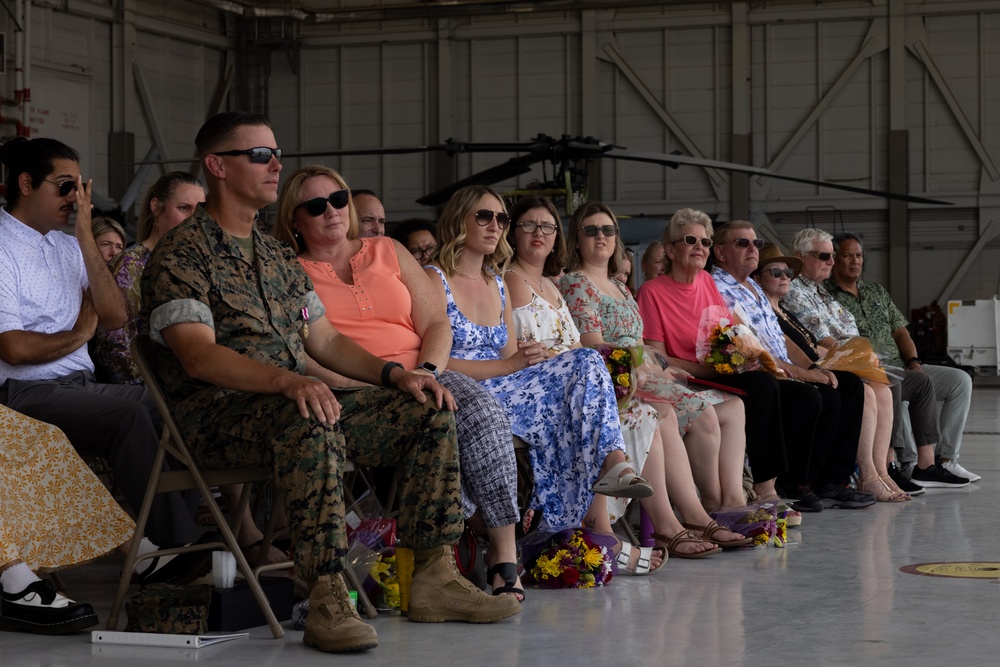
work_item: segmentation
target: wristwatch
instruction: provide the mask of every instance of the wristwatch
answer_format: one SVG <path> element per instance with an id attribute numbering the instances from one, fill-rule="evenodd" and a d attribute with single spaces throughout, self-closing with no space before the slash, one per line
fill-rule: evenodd
<path id="1" fill-rule="evenodd" d="M 922 365 L 923 365 L 924 361 L 917 357 L 912 357 L 906 360 L 904 365 L 908 366 L 912 363 L 916 363 Z"/>
<path id="2" fill-rule="evenodd" d="M 430 363 L 425 361 L 425 362 L 419 365 L 418 368 L 432 373 L 435 379 L 439 379 L 439 372 L 436 365 Z"/>

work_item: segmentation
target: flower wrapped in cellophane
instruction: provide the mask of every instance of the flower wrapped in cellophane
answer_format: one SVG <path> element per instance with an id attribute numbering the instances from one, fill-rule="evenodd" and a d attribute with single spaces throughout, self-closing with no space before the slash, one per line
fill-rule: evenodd
<path id="1" fill-rule="evenodd" d="M 899 380 L 899 377 L 889 377 L 885 368 L 881 366 L 879 359 L 867 338 L 855 336 L 836 343 L 817 364 L 824 369 L 846 371 L 868 380 L 884 384 L 890 384 L 893 379 Z"/>
<path id="2" fill-rule="evenodd" d="M 779 517 L 774 504 L 765 504 L 748 509 L 729 512 L 713 512 L 710 516 L 731 531 L 753 539 L 752 547 L 772 545 L 783 549 L 787 541 L 787 524 L 786 519 Z"/>
<path id="3" fill-rule="evenodd" d="M 686 385 L 686 375 L 678 375 L 668 368 L 665 360 L 653 348 L 640 345 L 626 347 L 622 346 L 600 345 L 595 348 L 601 354 L 611 378 L 620 412 L 625 410 L 630 399 L 636 398 L 653 402 L 663 401 L 672 395 L 666 385 Z"/>
<path id="4" fill-rule="evenodd" d="M 590 588 L 603 586 L 611 580 L 613 572 L 613 547 L 618 540 L 612 535 L 602 535 L 583 528 L 567 528 L 551 534 L 530 536 L 522 542 L 522 552 L 528 582 L 542 588 L 558 589 L 573 588 Z"/>
<path id="5" fill-rule="evenodd" d="M 779 375 L 783 375 L 773 359 L 760 342 L 749 326 L 741 323 L 736 323 L 725 309 L 719 306 L 709 306 L 702 314 L 696 345 L 696 353 L 698 359 L 720 374 L 729 375 L 761 369 Z"/>

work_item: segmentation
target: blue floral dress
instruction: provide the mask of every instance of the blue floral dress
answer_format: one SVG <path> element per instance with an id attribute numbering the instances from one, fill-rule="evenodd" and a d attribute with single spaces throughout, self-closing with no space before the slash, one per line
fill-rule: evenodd
<path id="1" fill-rule="evenodd" d="M 535 490 L 531 505 L 543 511 L 542 524 L 552 528 L 578 526 L 593 500 L 593 487 L 605 459 L 613 450 L 625 450 L 612 384 L 600 354 L 591 349 L 581 348 L 568 351 L 544 362 L 507 375 L 481 381 L 507 410 L 513 433 L 528 444 L 535 480 Z M 439 268 L 433 267 L 444 284 L 453 337 L 452 358 L 466 360 L 499 360 L 502 348 L 507 344 L 508 333 L 502 317 L 506 296 L 502 278 L 494 275 L 501 298 L 500 325 L 484 326 L 470 321 L 457 307 L 447 279 Z"/>

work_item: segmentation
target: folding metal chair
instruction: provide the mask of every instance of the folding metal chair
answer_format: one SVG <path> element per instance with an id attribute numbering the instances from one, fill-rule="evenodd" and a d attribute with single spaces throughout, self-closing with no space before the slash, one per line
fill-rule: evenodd
<path id="1" fill-rule="evenodd" d="M 133 539 L 123 569 L 114 603 L 107 624 L 108 630 L 117 628 L 120 614 L 130 583 L 135 563 L 146 559 L 192 551 L 226 549 L 232 553 L 275 638 L 284 637 L 284 631 L 273 612 L 257 578 L 258 574 L 265 570 L 289 567 L 291 563 L 267 565 L 252 570 L 237 542 L 235 534 L 248 501 L 251 483 L 273 479 L 272 471 L 256 466 L 235 466 L 223 469 L 201 470 L 193 458 L 172 416 L 156 378 L 151 369 L 152 344 L 148 336 L 141 335 L 135 338 L 131 346 L 132 355 L 143 379 L 159 410 L 163 423 L 163 432 L 146 493 L 136 521 L 136 538 L 143 536 L 154 494 L 194 489 L 198 490 L 216 522 L 224 541 L 161 550 L 138 557 L 139 539 Z M 224 517 L 211 491 L 211 487 L 230 484 L 245 484 L 231 525 Z M 167 453 L 173 457 L 172 470 L 164 473 L 163 468 Z M 269 521 L 267 533 L 273 533 L 273 521 Z M 266 534 L 261 550 L 269 541 Z"/>

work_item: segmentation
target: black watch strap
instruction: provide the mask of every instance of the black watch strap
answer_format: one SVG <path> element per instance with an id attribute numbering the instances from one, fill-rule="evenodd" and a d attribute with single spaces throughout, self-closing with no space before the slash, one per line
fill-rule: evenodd
<path id="1" fill-rule="evenodd" d="M 393 369 L 397 367 L 403 368 L 402 364 L 392 361 L 388 361 L 383 367 L 381 371 L 381 382 L 383 386 L 390 387 L 390 376 Z"/>

